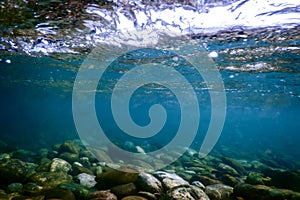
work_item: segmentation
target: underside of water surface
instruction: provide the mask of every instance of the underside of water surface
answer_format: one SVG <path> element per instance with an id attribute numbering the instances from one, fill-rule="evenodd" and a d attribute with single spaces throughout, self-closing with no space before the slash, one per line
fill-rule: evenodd
<path id="1" fill-rule="evenodd" d="M 190 183 L 200 181 L 206 186 L 205 193 L 212 199 L 260 199 L 272 199 L 274 194 L 279 199 L 299 199 L 300 165 L 300 119 L 300 3 L 294 0 L 268 1 L 244 0 L 188 0 L 126 1 L 112 0 L 68 1 L 4 0 L 0 4 L 0 198 L 3 190 L 4 199 L 13 193 L 43 199 L 57 198 L 62 199 L 93 199 L 90 194 L 96 190 L 111 189 L 118 199 L 132 195 L 141 196 L 146 199 L 150 198 L 137 192 L 147 190 L 134 181 L 104 184 L 107 177 L 98 171 L 99 166 L 105 174 L 112 165 L 104 165 L 110 162 L 120 166 L 125 163 L 127 154 L 122 154 L 109 144 L 98 141 L 98 127 L 92 126 L 91 112 L 112 143 L 122 149 L 134 153 L 154 153 L 147 160 L 136 164 L 156 171 L 162 163 L 163 169 L 174 172 Z M 150 106 L 160 104 L 165 110 L 162 115 L 154 115 L 160 122 L 166 117 L 165 124 L 156 136 L 138 138 L 118 127 L 119 123 L 113 121 L 116 114 L 111 111 L 116 86 L 126 94 L 138 81 L 138 77 L 147 80 L 152 78 L 159 81 L 139 87 L 132 94 L 128 107 L 130 114 L 119 117 L 126 122 L 130 118 L 139 126 L 144 127 L 155 122 L 151 117 Z M 190 88 L 196 93 L 197 107 L 187 106 L 188 122 L 198 125 L 196 130 L 184 129 L 187 138 L 194 135 L 189 145 L 178 146 L 185 153 L 177 160 L 170 159 L 179 152 L 173 152 L 165 157 L 153 155 L 173 141 L 184 115 L 181 99 L 176 96 L 176 90 L 183 94 L 182 101 L 193 102 Z M 159 65 L 170 66 L 180 72 L 190 82 L 191 88 L 176 79 L 172 79 L 173 74 L 155 73 L 136 69 L 136 76 L 124 76 L 130 71 L 140 66 L 147 66 L 154 63 L 153 68 Z M 207 151 L 208 155 L 201 158 L 207 133 L 219 131 L 209 125 L 215 119 L 221 123 L 223 114 L 220 134 Z M 62 178 L 62 182 L 47 184 L 37 178 L 43 171 L 73 175 Z M 233 194 L 217 197 L 210 194 L 207 185 L 222 184 L 232 186 Z M 153 175 L 163 183 L 163 189 L 156 192 L 155 199 L 176 199 L 173 194 L 176 189 L 168 188 L 158 172 Z M 81 171 L 96 176 L 97 185 L 89 187 L 75 178 Z M 111 188 L 133 182 L 137 185 L 135 192 L 125 194 Z M 55 189 L 73 191 L 74 197 L 50 196 Z M 65 170 L 55 166 L 58 158 L 70 163 L 72 170 Z M 85 107 L 74 114 L 75 97 L 80 102 L 91 106 L 84 111 Z M 10 170 L 19 170 L 20 176 L 14 176 L 5 171 L 8 165 L 17 167 Z M 208 74 L 218 73 L 220 79 L 209 80 L 201 73 Z M 41 191 L 28 189 L 29 182 L 42 187 Z M 78 185 L 84 185 L 86 191 L 74 185 L 66 185 L 75 179 Z M 213 94 L 225 100 L 222 105 L 212 98 Z M 81 71 L 92 74 L 81 79 L 78 75 Z M 75 167 L 74 162 L 81 163 L 86 171 Z M 96 75 L 107 65 L 101 79 Z M 196 67 L 191 59 L 203 60 Z M 13 183 L 21 183 L 23 189 L 17 189 Z M 19 169 L 26 165 L 26 174 L 22 174 Z M 78 115 L 85 125 L 78 126 Z M 198 115 L 195 109 L 199 110 L 199 121 L 195 122 Z M 203 69 L 198 77 L 197 69 Z M 117 85 L 121 79 L 125 83 Z M 86 85 L 86 89 L 76 87 Z M 47 156 L 41 153 L 47 151 Z"/>

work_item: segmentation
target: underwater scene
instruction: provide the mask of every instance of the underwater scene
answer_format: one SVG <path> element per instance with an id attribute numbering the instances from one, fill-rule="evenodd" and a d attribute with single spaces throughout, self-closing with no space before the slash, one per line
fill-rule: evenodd
<path id="1" fill-rule="evenodd" d="M 0 6 L 0 200 L 206 200 L 300 200 L 300 3 L 295 0 L 270 0 L 266 1 L 248 0 L 92 0 L 2 0 Z"/>

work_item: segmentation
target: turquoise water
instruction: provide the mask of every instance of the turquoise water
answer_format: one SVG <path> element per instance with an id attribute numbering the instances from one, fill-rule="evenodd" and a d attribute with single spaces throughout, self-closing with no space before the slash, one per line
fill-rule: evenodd
<path id="1" fill-rule="evenodd" d="M 300 73 L 299 40 L 295 40 L 284 43 L 265 43 L 257 44 L 250 40 L 245 42 L 209 43 L 207 49 L 211 51 L 219 51 L 219 56 L 213 59 L 219 68 L 224 85 L 227 98 L 227 109 L 224 127 L 219 140 L 212 153 L 222 154 L 238 158 L 255 159 L 262 159 L 267 155 L 276 160 L 287 168 L 299 168 L 300 117 Z M 85 56 L 75 56 L 71 59 L 62 57 L 44 56 L 33 57 L 21 54 L 3 52 L 0 56 L 1 60 L 0 67 L 1 110 L 0 115 L 0 139 L 17 148 L 36 149 L 47 147 L 66 140 L 79 138 L 74 123 L 72 112 L 72 92 L 75 76 Z M 178 105 L 171 94 L 165 95 L 159 92 L 147 93 L 146 88 L 142 88 L 136 95 L 137 99 L 132 101 L 132 105 L 142 109 L 134 115 L 133 119 L 139 124 L 146 124 L 150 121 L 144 114 L 150 103 L 159 102 L 166 102 L 167 107 L 170 111 L 172 117 L 166 125 L 165 131 L 170 133 L 177 125 L 173 122 L 179 119 Z M 201 145 L 210 117 L 209 111 L 210 107 L 206 92 L 201 85 L 196 90 L 200 100 L 201 116 L 200 128 L 192 146 L 195 150 Z M 270 54 L 266 53 L 255 60 L 248 59 L 238 62 L 227 58 L 229 50 L 244 48 L 246 56 L 254 53 L 250 50 L 263 47 L 268 49 L 272 47 L 291 47 L 295 49 L 274 52 Z M 101 110 L 101 102 L 106 100 L 99 92 L 96 96 L 96 109 Z M 168 136 L 162 135 L 152 142 L 161 141 L 161 146 L 168 142 L 161 139 Z M 117 71 L 106 74 L 108 79 L 119 76 Z M 108 127 L 109 132 L 116 133 L 117 129 Z M 103 117 L 104 122 L 109 125 L 109 118 Z M 227 66 L 240 66 L 235 70 Z M 193 79 L 193 73 L 188 73 L 189 78 Z M 161 92 L 167 92 L 167 88 L 162 88 Z M 261 64 L 265 68 L 258 68 Z M 181 66 L 183 71 L 185 66 Z"/>

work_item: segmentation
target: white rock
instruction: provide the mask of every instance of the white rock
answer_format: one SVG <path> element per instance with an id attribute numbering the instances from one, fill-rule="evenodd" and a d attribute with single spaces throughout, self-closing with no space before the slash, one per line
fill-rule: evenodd
<path id="1" fill-rule="evenodd" d="M 92 175 L 85 173 L 80 173 L 82 174 L 78 174 L 77 177 L 79 180 L 81 185 L 85 186 L 89 188 L 95 187 L 94 186 L 98 183 L 95 181 L 95 177 L 96 176 Z"/>

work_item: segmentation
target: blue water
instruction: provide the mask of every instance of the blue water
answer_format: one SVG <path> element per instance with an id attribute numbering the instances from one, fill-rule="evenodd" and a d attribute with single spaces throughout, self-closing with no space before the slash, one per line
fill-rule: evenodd
<path id="1" fill-rule="evenodd" d="M 288 70 L 268 71 L 264 72 L 220 70 L 226 91 L 227 101 L 227 112 L 224 127 L 220 138 L 213 151 L 235 157 L 253 159 L 266 152 L 271 152 L 272 156 L 282 158 L 288 162 L 299 161 L 300 155 L 299 151 L 300 137 L 300 59 L 298 54 L 281 53 L 267 58 L 271 62 L 279 58 L 292 61 L 288 63 L 280 63 Z M 0 65 L 0 97 L 1 101 L 0 124 L 0 139 L 17 148 L 36 149 L 47 147 L 66 140 L 79 138 L 74 124 L 72 112 L 72 90 L 77 71 L 82 63 L 83 58 L 65 61 L 48 56 L 34 57 L 23 55 L 2 53 Z M 177 101 L 173 100 L 174 96 L 166 87 L 159 92 L 146 92 L 154 85 L 149 85 L 145 88 L 140 88 L 132 98 L 132 107 L 142 109 L 133 115 L 133 119 L 137 124 L 144 125 L 148 123 L 149 119 L 145 113 L 151 104 L 163 102 L 171 117 L 167 122 L 164 131 L 170 134 L 166 140 L 162 140 L 166 135 L 161 135 L 153 139 L 153 143 L 160 141 L 160 145 L 167 144 L 177 126 L 175 121 L 180 119 Z M 209 99 L 205 96 L 207 91 L 199 89 L 197 93 L 200 101 L 201 116 L 200 129 L 192 147 L 197 149 L 202 142 L 204 133 L 210 118 L 209 108 L 210 110 Z M 106 129 L 112 132 L 119 133 L 111 124 L 109 115 L 102 117 L 98 115 L 99 121 L 107 125 Z M 96 94 L 96 109 L 102 111 L 105 107 L 105 94 Z M 217 50 L 235 47 L 241 45 L 237 42 L 219 45 L 210 45 L 209 50 Z M 106 73 L 107 80 L 120 76 L 117 72 Z M 219 66 L 230 65 L 219 57 L 215 61 Z M 252 41 L 245 45 L 253 46 Z M 193 79 L 193 73 L 189 73 L 190 78 Z M 118 67 L 127 68 L 119 63 Z M 181 70 L 187 69 L 185 65 Z M 167 91 L 169 95 L 163 94 Z M 243 63 L 248 64 L 249 60 Z M 266 61 L 266 57 L 261 60 Z M 267 43 L 266 47 L 271 46 Z"/>

